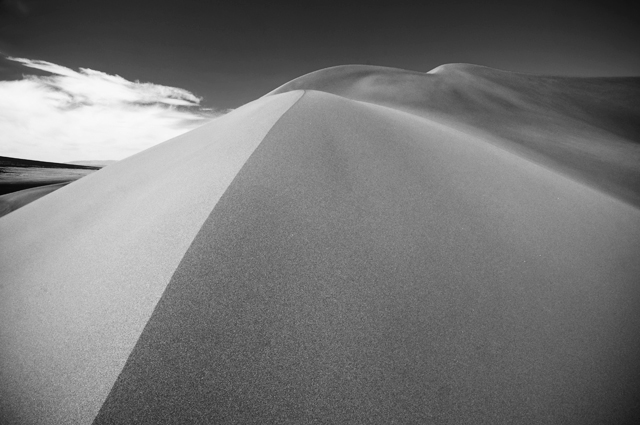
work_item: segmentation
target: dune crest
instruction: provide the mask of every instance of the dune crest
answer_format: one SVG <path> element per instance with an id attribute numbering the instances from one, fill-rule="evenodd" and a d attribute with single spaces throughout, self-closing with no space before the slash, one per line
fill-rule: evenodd
<path id="1" fill-rule="evenodd" d="M 270 93 L 274 94 L 299 89 L 323 91 L 351 99 L 381 105 L 439 121 L 473 135 L 482 134 L 490 141 L 537 163 L 562 173 L 636 206 L 640 207 L 640 88 L 640 78 L 582 78 L 538 76 L 508 72 L 472 64 L 450 64 L 438 67 L 426 74 L 391 68 L 356 65 L 333 67 L 314 72 L 293 80 Z"/>
<path id="2" fill-rule="evenodd" d="M 431 74 L 368 66 L 346 66 L 310 73 L 193 131 L 111 165 L 0 218 L 0 415 L 7 424 L 220 423 L 633 423 L 640 419 L 640 341 L 636 334 L 640 326 L 640 210 L 634 202 L 632 134 L 637 116 L 632 95 L 638 80 L 557 80 L 458 66 Z"/>

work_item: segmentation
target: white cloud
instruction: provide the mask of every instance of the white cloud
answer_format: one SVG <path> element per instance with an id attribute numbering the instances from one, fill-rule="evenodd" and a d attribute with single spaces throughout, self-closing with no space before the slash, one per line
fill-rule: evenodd
<path id="1" fill-rule="evenodd" d="M 192 129 L 221 114 L 199 106 L 202 99 L 183 89 L 153 84 L 129 81 L 117 75 L 111 75 L 90 69 L 80 68 L 79 72 L 50 62 L 8 57 L 24 66 L 50 72 L 51 76 L 25 76 L 20 81 L 0 81 L 0 155 L 59 162 L 78 160 L 90 160 L 121 159 Z"/>

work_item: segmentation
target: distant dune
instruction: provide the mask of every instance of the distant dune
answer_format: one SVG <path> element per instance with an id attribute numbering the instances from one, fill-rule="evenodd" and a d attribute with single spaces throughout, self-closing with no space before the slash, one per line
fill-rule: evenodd
<path id="1" fill-rule="evenodd" d="M 56 163 L 15 158 L 5 157 L 0 157 L 0 195 L 39 186 L 69 182 L 76 180 L 93 172 L 100 169 L 100 166 L 92 166 Z"/>
<path id="2" fill-rule="evenodd" d="M 1 217 L 26 205 L 68 184 L 70 182 L 64 182 L 62 183 L 58 183 L 30 188 L 9 193 L 4 195 L 0 195 L 0 217 Z"/>
<path id="3" fill-rule="evenodd" d="M 481 134 L 489 141 L 554 170 L 561 172 L 640 207 L 640 100 L 640 78 L 577 78 L 525 75 L 470 64 L 450 64 L 438 67 L 426 74 L 390 68 L 354 65 L 329 68 L 300 77 L 274 90 L 272 94 L 299 89 L 324 91 L 354 100 L 377 104 L 441 122 L 472 135 Z"/>
<path id="4" fill-rule="evenodd" d="M 96 171 L 103 167 L 100 161 L 96 161 L 95 164 L 72 164 L 56 163 L 7 157 L 0 157 L 0 216 L 5 215 L 69 183 Z"/>
<path id="5" fill-rule="evenodd" d="M 7 167 L 38 168 L 63 169 L 79 169 L 96 170 L 102 167 L 81 165 L 79 164 L 75 165 L 70 163 L 60 163 L 50 162 L 8 157 L 0 157 L 0 166 Z"/>
<path id="6" fill-rule="evenodd" d="M 640 200 L 639 172 L 640 78 L 568 78 L 521 75 L 473 65 L 452 64 L 424 73 L 369 66 L 334 67 L 305 75 L 197 129 L 111 165 L 0 218 L 0 415 L 7 424 L 110 423 L 562 423 L 571 424 L 636 423 L 640 421 Z"/>
<path id="7" fill-rule="evenodd" d="M 87 160 L 83 161 L 73 161 L 68 163 L 68 164 L 79 165 L 92 166 L 97 167 L 101 167 L 101 168 L 114 163 L 118 161 L 115 160 Z"/>

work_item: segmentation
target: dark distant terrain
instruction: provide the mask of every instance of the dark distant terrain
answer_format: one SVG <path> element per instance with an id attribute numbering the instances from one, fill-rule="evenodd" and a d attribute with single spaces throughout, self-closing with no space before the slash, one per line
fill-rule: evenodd
<path id="1" fill-rule="evenodd" d="M 103 166 L 69 164 L 38 161 L 7 157 L 0 157 L 0 217 L 29 203 L 80 178 L 99 170 Z"/>
<path id="2" fill-rule="evenodd" d="M 96 166 L 78 165 L 38 161 L 7 157 L 0 156 L 0 195 L 40 186 L 74 181 L 91 173 L 103 167 Z"/>

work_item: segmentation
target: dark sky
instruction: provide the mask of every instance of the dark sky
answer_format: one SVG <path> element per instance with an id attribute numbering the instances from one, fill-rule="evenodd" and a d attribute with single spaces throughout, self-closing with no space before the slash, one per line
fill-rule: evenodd
<path id="1" fill-rule="evenodd" d="M 185 0 L 166 1 L 158 0 L 0 0 L 0 51 L 6 55 L 48 61 L 75 69 L 83 67 L 120 75 L 124 78 L 180 87 L 204 97 L 204 107 L 233 108 L 254 99 L 300 75 L 329 66 L 355 63 L 389 66 L 425 72 L 443 63 L 464 62 L 529 73 L 589 76 L 640 75 L 640 20 L 632 13 L 631 2 L 540 1 L 536 2 L 478 2 L 446 1 L 406 3 L 398 1 L 361 3 L 300 1 L 295 3 Z M 0 79 L 16 79 L 24 72 L 39 73 L 0 58 Z"/>

